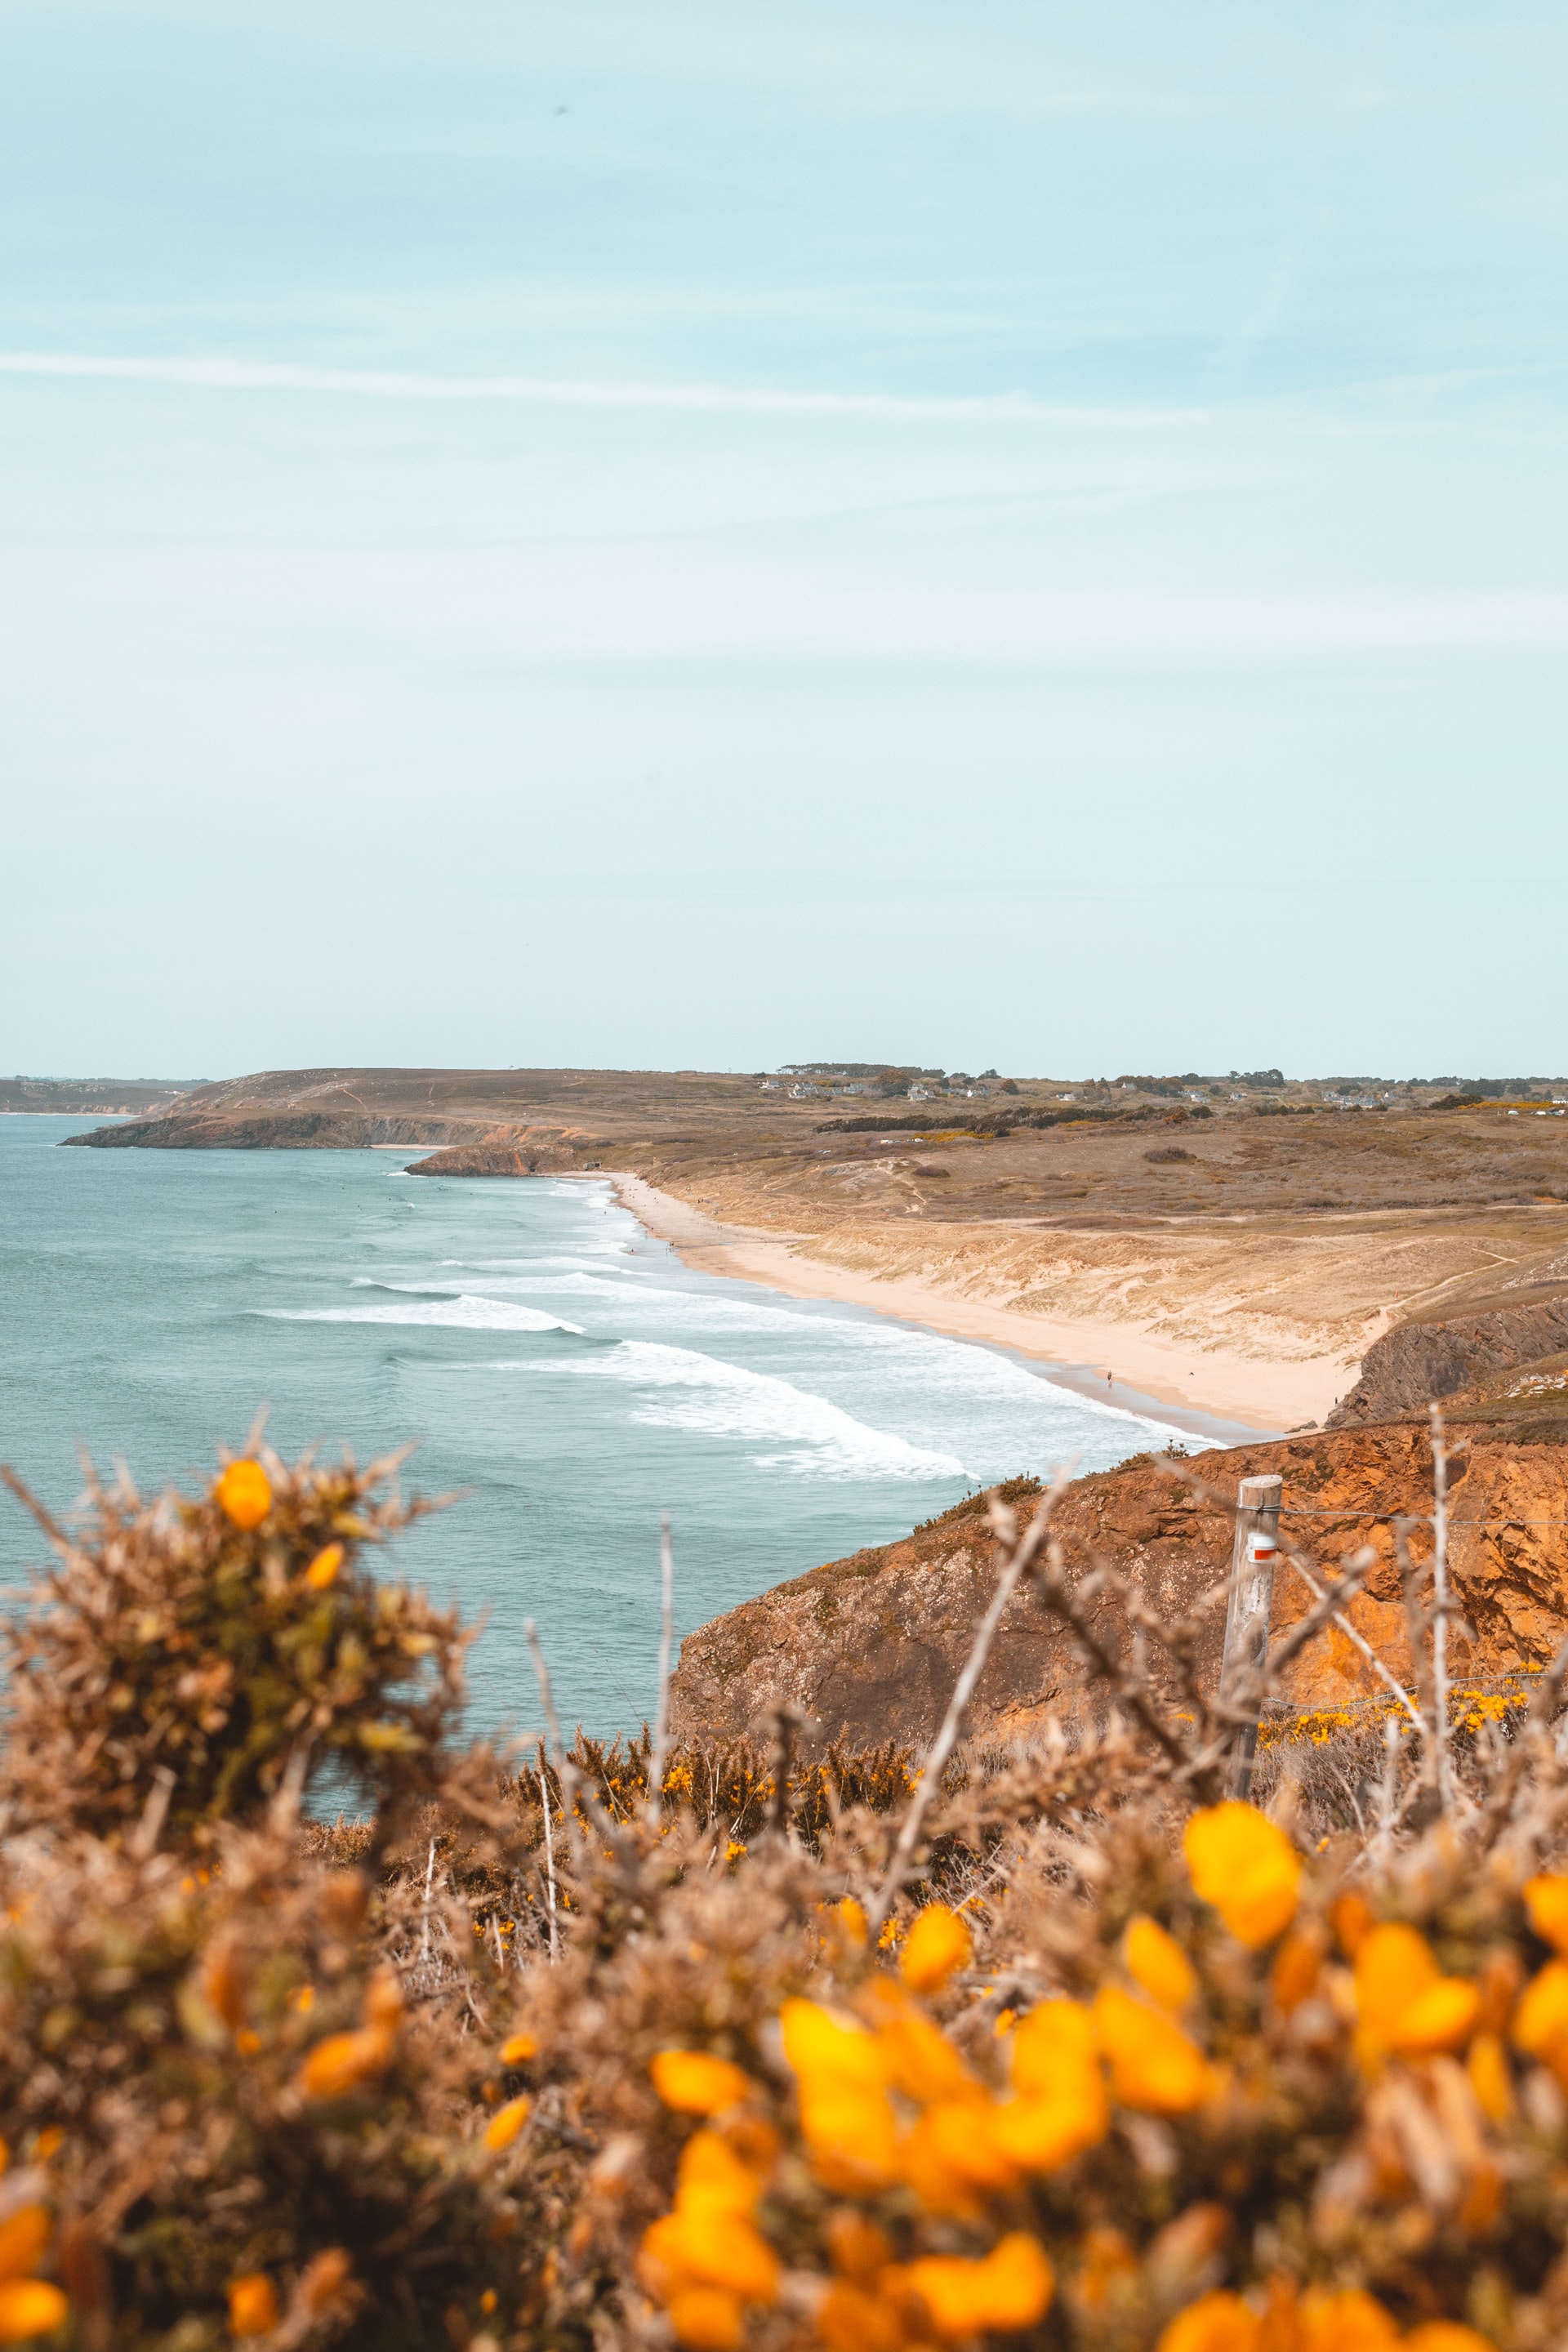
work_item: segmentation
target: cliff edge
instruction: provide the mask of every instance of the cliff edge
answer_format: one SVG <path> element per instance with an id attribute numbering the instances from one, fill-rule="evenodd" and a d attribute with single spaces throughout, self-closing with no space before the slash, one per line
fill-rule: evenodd
<path id="1" fill-rule="evenodd" d="M 984 1496 L 973 1496 L 901 1540 L 826 1565 L 731 1611 L 686 1637 L 672 1688 L 672 1729 L 677 1739 L 736 1736 L 758 1729 L 782 1699 L 802 1709 L 830 1738 L 922 1747 L 935 1732 L 994 1584 L 996 1554 Z M 1468 1440 L 1454 1463 L 1450 1568 L 1466 1629 L 1450 1633 L 1455 1675 L 1494 1679 L 1548 1661 L 1568 1628 L 1568 1374 L 1550 1408 L 1534 1403 L 1533 1443 L 1486 1403 L 1455 1421 L 1452 1437 Z M 1392 1518 L 1431 1510 L 1431 1444 L 1426 1425 L 1411 1422 L 1212 1451 L 1179 1465 L 1218 1496 L 1234 1498 L 1239 1478 L 1277 1471 L 1284 1479 L 1283 1541 L 1329 1567 L 1367 1542 L 1379 1562 L 1348 1615 L 1396 1675 L 1410 1673 Z M 1184 1614 L 1229 1574 L 1233 1525 L 1227 1510 L 1182 1482 L 1170 1457 L 1142 1456 L 1072 1483 L 1055 1520 L 1070 1568 L 1109 1559 L 1163 1615 Z M 971 1736 L 994 1740 L 1026 1734 L 1051 1714 L 1080 1717 L 1091 1703 L 1073 1640 L 1023 1591 L 1005 1612 L 970 1713 Z M 1374 1696 L 1382 1686 L 1351 1641 L 1334 1633 L 1302 1657 L 1287 1695 L 1296 1707 L 1335 1706 Z M 1275 1634 L 1289 1629 L 1311 1603 L 1303 1580 L 1282 1560 L 1276 1578 Z M 1217 1676 L 1224 1608 L 1210 1612 L 1198 1664 L 1206 1685 Z M 1027 1479 L 1002 1490 L 1024 1512 L 1040 1489 Z M 1108 1601 L 1098 1618 L 1124 1647 L 1127 1630 Z M 1431 1537 L 1418 1528 L 1412 1542 L 1418 1559 Z"/>

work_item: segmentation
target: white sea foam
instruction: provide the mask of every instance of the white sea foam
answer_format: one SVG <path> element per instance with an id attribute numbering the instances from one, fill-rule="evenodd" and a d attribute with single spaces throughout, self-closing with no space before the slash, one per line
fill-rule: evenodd
<path id="1" fill-rule="evenodd" d="M 596 1244 L 588 1241 L 573 1255 L 541 1254 L 525 1257 L 494 1257 L 440 1260 L 442 1269 L 482 1272 L 574 1271 L 592 1273 L 601 1270 L 605 1258 L 625 1258 L 628 1254 L 623 1243 Z M 616 1266 L 616 1271 L 646 1278 L 657 1271 L 654 1266 L 626 1264 Z"/>
<path id="2" fill-rule="evenodd" d="M 576 1369 L 620 1380 L 650 1393 L 633 1413 L 637 1422 L 786 1449 L 753 1454 L 757 1465 L 847 1477 L 883 1476 L 926 1480 L 964 1476 L 963 1465 L 955 1456 L 916 1446 L 901 1436 L 867 1425 L 827 1400 L 775 1376 L 755 1372 L 696 1350 L 661 1343 L 625 1340 L 605 1356 L 587 1360 Z"/>
<path id="3" fill-rule="evenodd" d="M 479 1330 L 556 1331 L 584 1337 L 583 1327 L 518 1303 L 464 1294 L 445 1297 L 416 1299 L 385 1306 L 299 1309 L 270 1308 L 252 1310 L 274 1320 L 436 1327 Z"/>

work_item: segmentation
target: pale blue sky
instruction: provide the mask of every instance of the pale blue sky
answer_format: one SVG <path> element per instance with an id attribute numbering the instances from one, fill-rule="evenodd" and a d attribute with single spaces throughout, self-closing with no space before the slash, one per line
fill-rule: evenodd
<path id="1" fill-rule="evenodd" d="M 1568 530 L 1563 459 L 1568 22 L 1557 6 L 1428 0 L 982 5 L 355 0 L 0 0 L 0 736 L 8 848 L 0 956 L 0 1070 L 205 1075 L 318 1061 L 762 1066 L 820 1053 L 1030 1070 L 1563 1071 Z"/>

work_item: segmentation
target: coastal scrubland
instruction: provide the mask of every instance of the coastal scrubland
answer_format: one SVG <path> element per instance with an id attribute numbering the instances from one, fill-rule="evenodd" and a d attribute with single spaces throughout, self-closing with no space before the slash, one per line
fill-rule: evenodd
<path id="1" fill-rule="evenodd" d="M 148 1498 L 94 1484 L 68 1526 L 39 1517 L 54 1565 L 13 1606 L 0 1786 L 0 2341 L 165 2352 L 318 2347 L 468 2352 L 906 2352 L 1016 2345 L 1024 2352 L 1549 2352 L 1568 2330 L 1568 1777 L 1559 1748 L 1568 1648 L 1526 1659 L 1514 1698 L 1492 1705 L 1447 1673 L 1447 1556 L 1435 1538 L 1410 1558 L 1405 1678 L 1359 1746 L 1287 1706 L 1286 1679 L 1381 1564 L 1329 1538 L 1311 1551 L 1323 1595 L 1221 1705 L 1202 1642 L 1225 1593 L 1058 1539 L 1065 1493 L 1016 1486 L 978 1503 L 998 1600 L 1016 1592 L 1077 1645 L 1081 1706 L 1015 1743 L 964 1745 L 959 1687 L 930 1746 L 806 1751 L 797 1714 L 781 1705 L 760 1745 L 655 1728 L 605 1748 L 544 1736 L 508 1754 L 464 1744 L 459 1719 L 468 1631 L 371 1564 L 408 1519 L 389 1465 L 279 1461 L 253 1436 L 200 1492 Z M 1262 1711 L 1266 1731 L 1247 1797 L 1237 1794 L 1241 1737 Z"/>
<path id="2" fill-rule="evenodd" d="M 1510 1097 L 1442 1086 L 1373 1088 L 1361 1081 L 1286 1086 L 1261 1073 L 1244 1083 L 1008 1081 L 931 1099 L 846 1097 L 812 1082 L 703 1073 L 344 1071 L 268 1073 L 196 1090 L 164 1114 L 82 1139 L 110 1148 L 434 1147 L 414 1171 L 425 1177 L 614 1173 L 643 1219 L 703 1265 L 806 1295 L 849 1297 L 910 1319 L 1104 1374 L 1152 1398 L 1274 1431 L 1325 1421 L 1354 1384 L 1367 1349 L 1391 1329 L 1568 1298 L 1568 1110 L 1545 1086 Z"/>

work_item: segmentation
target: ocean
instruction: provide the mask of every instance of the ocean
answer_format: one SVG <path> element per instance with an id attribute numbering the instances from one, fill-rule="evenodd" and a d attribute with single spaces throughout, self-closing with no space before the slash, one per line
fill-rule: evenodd
<path id="1" fill-rule="evenodd" d="M 687 1268 L 594 1181 L 437 1181 L 405 1176 L 413 1152 L 182 1152 L 57 1150 L 82 1119 L 10 1117 L 0 1122 L 0 1454 L 57 1514 L 79 1496 L 79 1446 L 106 1469 L 122 1459 L 143 1492 L 207 1482 L 217 1440 L 237 1447 L 264 1407 L 269 1441 L 283 1454 L 348 1444 L 362 1461 L 416 1440 L 407 1483 L 459 1499 L 408 1534 L 390 1558 L 398 1570 L 485 1625 L 470 1656 L 473 1730 L 526 1730 L 540 1721 L 523 1626 L 536 1619 L 564 1718 L 601 1735 L 638 1727 L 654 1704 L 658 1624 L 658 1515 L 673 1518 L 678 1630 L 684 1632 L 778 1581 L 904 1532 L 985 1483 L 1071 1461 L 1102 1468 L 1177 1433 L 1070 1392 L 1007 1354 L 913 1329 L 850 1306 L 795 1299 Z M 13 1584 L 42 1547 L 31 1520 L 0 1491 L 0 1577 Z"/>

